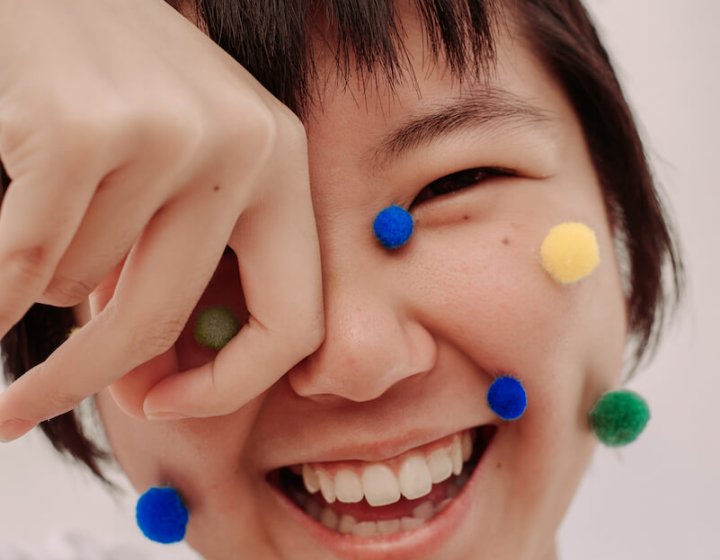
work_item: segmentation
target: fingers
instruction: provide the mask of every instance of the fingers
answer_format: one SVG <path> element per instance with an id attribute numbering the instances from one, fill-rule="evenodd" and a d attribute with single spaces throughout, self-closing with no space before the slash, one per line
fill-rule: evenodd
<path id="1" fill-rule="evenodd" d="M 76 231 L 91 200 L 100 177 L 94 177 L 85 171 L 56 168 L 46 165 L 13 180 L 3 199 L 0 214 L 0 315 L 0 336 L 4 335 L 24 314 L 33 303 L 37 301 L 52 277 L 56 266 Z M 72 291 L 78 288 L 67 285 L 66 290 Z"/>
<path id="2" fill-rule="evenodd" d="M 222 216 L 221 209 L 228 203 L 208 190 L 210 195 L 202 196 L 199 190 L 193 195 L 177 199 L 155 216 L 128 256 L 111 300 L 101 312 L 72 336 L 45 361 L 13 383 L 0 398 L 0 424 L 7 420 L 18 418 L 36 423 L 72 409 L 85 398 L 96 393 L 137 366 L 165 352 L 171 348 L 213 273 L 222 254 L 234 220 L 217 218 Z"/>
<path id="3" fill-rule="evenodd" d="M 176 184 L 173 180 L 177 174 L 159 173 L 157 160 L 152 164 L 135 161 L 104 178 L 88 208 L 70 244 L 57 265 L 53 278 L 38 301 L 42 303 L 59 306 L 75 305 L 88 297 L 89 293 L 129 251 L 153 216 L 170 195 Z M 68 291 L 67 286 L 86 287 L 85 291 Z"/>
<path id="4" fill-rule="evenodd" d="M 284 182 L 274 195 L 244 213 L 229 243 L 237 254 L 242 283 L 250 319 L 237 335 L 225 346 L 211 363 L 164 379 L 149 392 L 143 408 L 149 417 L 171 418 L 175 415 L 199 417 L 232 413 L 270 387 L 294 365 L 318 347 L 324 335 L 320 258 L 315 221 L 304 167 L 284 166 L 284 176 L 276 173 L 271 178 Z"/>

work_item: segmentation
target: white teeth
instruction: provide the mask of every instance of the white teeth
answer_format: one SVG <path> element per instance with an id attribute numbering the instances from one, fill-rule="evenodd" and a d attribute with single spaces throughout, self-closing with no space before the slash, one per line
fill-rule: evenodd
<path id="1" fill-rule="evenodd" d="M 388 535 L 399 531 L 401 523 L 400 519 L 393 519 L 391 520 L 385 520 L 377 521 L 377 530 L 379 534 Z"/>
<path id="2" fill-rule="evenodd" d="M 308 492 L 312 494 L 316 493 L 320 488 L 318 477 L 314 469 L 309 466 L 308 464 L 304 464 L 302 468 L 302 474 L 304 485 Z"/>
<path id="3" fill-rule="evenodd" d="M 336 530 L 338 526 L 339 520 L 338 514 L 329 507 L 325 507 L 321 512 L 320 521 L 323 525 L 332 530 Z"/>
<path id="4" fill-rule="evenodd" d="M 426 461 L 424 457 L 418 453 L 407 458 L 401 466 L 398 477 L 400 489 L 403 496 L 408 499 L 415 499 L 426 495 L 430 493 L 432 489 L 432 481 L 431 474 Z"/>
<path id="5" fill-rule="evenodd" d="M 311 464 L 297 465 L 292 469 L 296 473 L 301 473 L 304 485 L 308 493 L 313 494 L 320 491 L 328 505 L 338 501 L 345 503 L 360 503 L 364 497 L 371 506 L 382 506 L 396 502 L 403 496 L 411 501 L 430 494 L 433 485 L 442 482 L 454 475 L 461 476 L 464 463 L 471 457 L 473 445 L 471 431 L 467 430 L 460 434 L 453 436 L 451 442 L 442 448 L 438 448 L 428 454 L 416 451 L 399 460 L 394 460 L 391 464 L 379 463 L 365 463 L 365 467 L 355 467 L 345 466 L 335 470 L 340 466 L 330 465 L 326 468 L 322 466 L 315 467 Z"/>
<path id="6" fill-rule="evenodd" d="M 469 431 L 464 431 L 461 437 L 462 457 L 463 462 L 467 462 L 470 458 L 472 454 L 473 445 L 471 436 Z"/>
<path id="7" fill-rule="evenodd" d="M 420 519 L 428 520 L 434 516 L 435 512 L 435 508 L 430 501 L 427 501 L 413 509 L 413 517 Z"/>
<path id="8" fill-rule="evenodd" d="M 340 533 L 347 534 L 352 532 L 352 528 L 357 524 L 357 520 L 351 515 L 344 514 L 341 518 L 337 529 Z"/>
<path id="9" fill-rule="evenodd" d="M 436 513 L 438 513 L 445 509 L 449 504 L 451 502 L 452 498 L 446 498 L 446 499 L 440 502 L 436 507 Z"/>
<path id="10" fill-rule="evenodd" d="M 364 521 L 356 524 L 352 529 L 352 533 L 356 536 L 365 537 L 369 537 L 377 534 L 377 526 L 376 522 L 372 521 Z"/>
<path id="11" fill-rule="evenodd" d="M 453 465 L 452 460 L 447 450 L 443 449 L 436 449 L 428 458 L 428 465 L 431 475 L 433 484 L 434 483 L 442 482 L 451 476 L 453 471 Z"/>
<path id="12" fill-rule="evenodd" d="M 328 506 L 323 508 L 316 500 L 311 500 L 305 507 L 306 512 L 328 529 L 343 534 L 350 534 L 361 537 L 370 537 L 376 535 L 388 535 L 400 532 L 413 530 L 423 525 L 445 507 L 452 500 L 446 499 L 435 506 L 428 500 L 413 510 L 413 517 L 403 517 L 399 519 L 390 519 L 374 521 L 364 521 L 360 522 L 353 516 L 346 514 L 340 515 Z"/>
<path id="13" fill-rule="evenodd" d="M 332 503 L 336 500 L 335 486 L 332 479 L 325 471 L 321 470 L 316 470 L 320 486 L 320 490 L 322 494 L 327 503 Z"/>
<path id="14" fill-rule="evenodd" d="M 348 469 L 340 469 L 335 476 L 335 491 L 338 501 L 346 503 L 356 503 L 362 501 L 364 494 L 363 487 L 359 477 L 352 471 Z"/>
<path id="15" fill-rule="evenodd" d="M 395 475 L 390 468 L 382 464 L 372 464 L 364 469 L 362 475 L 362 482 L 363 488 L 367 502 L 372 506 L 379 506 L 386 505 L 397 502 L 400 498 L 400 490 L 399 483 Z"/>
<path id="16" fill-rule="evenodd" d="M 450 455 L 452 463 L 452 471 L 454 475 L 459 475 L 461 472 L 463 467 L 462 450 L 462 446 L 459 437 L 454 437 L 450 450 Z"/>
<path id="17" fill-rule="evenodd" d="M 401 520 L 401 530 L 405 531 L 414 529 L 424 524 L 426 522 L 422 519 L 413 517 L 403 517 Z"/>

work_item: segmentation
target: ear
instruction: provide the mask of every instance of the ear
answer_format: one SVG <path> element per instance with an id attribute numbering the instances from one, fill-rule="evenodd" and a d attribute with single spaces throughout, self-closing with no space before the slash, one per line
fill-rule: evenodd
<path id="1" fill-rule="evenodd" d="M 147 395 L 154 386 L 168 376 L 178 372 L 178 363 L 176 349 L 172 348 L 135 368 L 113 383 L 108 388 L 111 396 L 121 410 L 131 416 L 141 419 L 145 419 L 143 404 Z M 107 275 L 89 297 L 89 320 L 98 315 L 107 305 L 113 297 L 124 263 L 123 261 Z"/>

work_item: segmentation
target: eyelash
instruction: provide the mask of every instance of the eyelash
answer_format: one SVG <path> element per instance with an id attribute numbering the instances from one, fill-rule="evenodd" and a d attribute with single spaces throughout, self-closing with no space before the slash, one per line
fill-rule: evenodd
<path id="1" fill-rule="evenodd" d="M 505 168 L 493 167 L 480 167 L 467 169 L 444 176 L 432 182 L 423 188 L 410 205 L 415 206 L 435 197 L 447 195 L 492 178 L 514 176 L 514 171 Z M 448 183 L 452 184 L 451 188 L 445 187 Z"/>

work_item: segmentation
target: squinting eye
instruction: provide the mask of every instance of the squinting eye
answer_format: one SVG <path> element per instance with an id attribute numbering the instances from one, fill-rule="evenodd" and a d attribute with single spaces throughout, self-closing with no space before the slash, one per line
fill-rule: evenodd
<path id="1" fill-rule="evenodd" d="M 410 205 L 415 206 L 424 202 L 429 199 L 451 193 L 496 177 L 514 176 L 513 171 L 504 168 L 488 167 L 472 168 L 447 175 L 436 180 L 424 187 Z"/>

